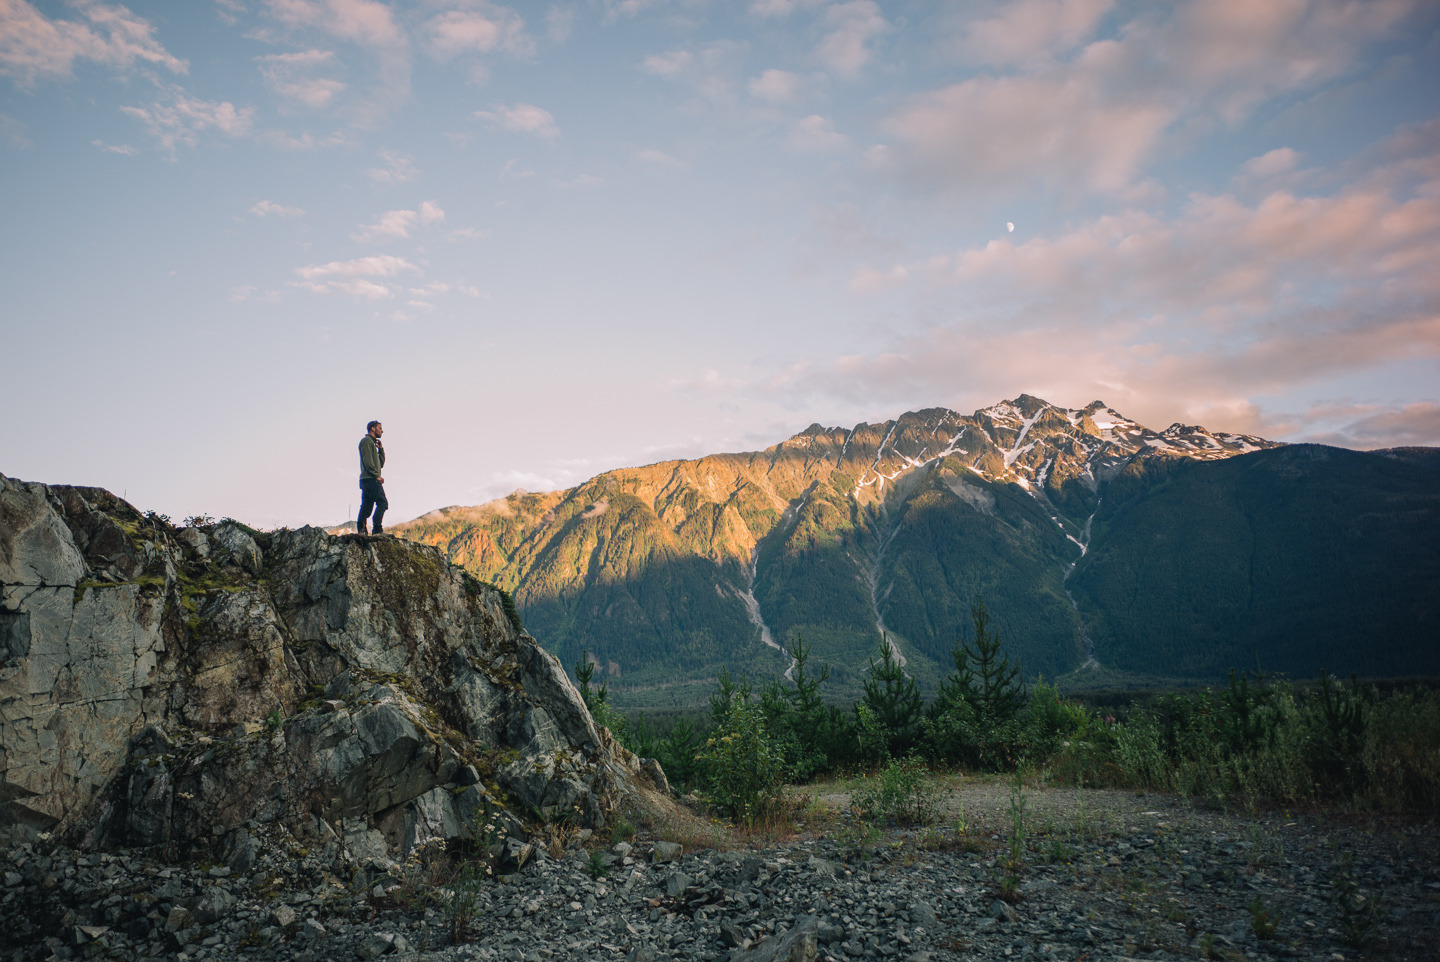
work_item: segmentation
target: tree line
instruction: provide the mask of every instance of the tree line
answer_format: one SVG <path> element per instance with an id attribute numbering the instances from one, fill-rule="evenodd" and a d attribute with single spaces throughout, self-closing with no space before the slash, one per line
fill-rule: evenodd
<path id="1" fill-rule="evenodd" d="M 1168 694 L 1132 704 L 1098 709 L 1063 696 L 1041 678 L 1028 687 L 1021 682 L 1020 666 L 1005 654 L 984 600 L 970 606 L 970 630 L 951 647 L 952 671 L 928 704 L 898 661 L 886 637 L 871 658 L 861 700 L 845 709 L 822 696 L 830 666 L 812 666 L 809 647 L 798 635 L 791 644 L 792 671 L 758 686 L 722 671 L 701 726 L 681 717 L 663 731 L 641 714 L 631 721 L 609 704 L 606 686 L 592 687 L 594 668 L 585 654 L 575 667 L 580 693 L 596 719 L 637 755 L 657 758 L 675 787 L 699 792 L 730 816 L 749 823 L 777 805 L 783 786 L 842 773 L 875 771 L 897 763 L 980 772 L 1042 772 L 1058 783 L 1204 794 L 1220 802 L 1333 803 L 1419 812 L 1440 810 L 1440 694 L 1424 685 L 1383 694 L 1353 677 L 1346 684 L 1322 673 L 1318 683 L 1302 687 L 1255 672 L 1231 671 L 1225 688 Z"/>

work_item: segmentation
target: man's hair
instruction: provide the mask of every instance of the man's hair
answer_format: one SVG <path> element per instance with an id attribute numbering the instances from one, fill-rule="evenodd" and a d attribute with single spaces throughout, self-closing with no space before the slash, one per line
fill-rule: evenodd
<path id="1" fill-rule="evenodd" d="M 373 420 L 368 423 L 366 427 L 367 433 L 372 430 L 382 422 L 377 420 Z"/>

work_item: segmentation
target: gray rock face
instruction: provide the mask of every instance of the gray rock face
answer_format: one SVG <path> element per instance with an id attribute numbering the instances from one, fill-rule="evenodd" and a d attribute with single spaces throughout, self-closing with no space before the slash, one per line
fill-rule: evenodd
<path id="1" fill-rule="evenodd" d="M 353 852 L 390 858 L 435 839 L 470 838 L 484 814 L 487 832 L 523 838 L 521 815 L 579 811 L 583 825 L 599 828 L 618 805 L 650 811 L 668 804 L 638 761 L 597 728 L 557 661 L 507 619 L 500 594 L 446 563 L 437 550 L 391 538 L 332 537 L 315 528 L 256 534 L 232 522 L 177 531 L 101 490 L 22 483 L 0 476 L 0 846 L 55 832 L 82 846 L 127 845 L 210 846 L 226 859 L 250 860 L 265 825 L 282 826 L 296 838 L 340 839 Z"/>

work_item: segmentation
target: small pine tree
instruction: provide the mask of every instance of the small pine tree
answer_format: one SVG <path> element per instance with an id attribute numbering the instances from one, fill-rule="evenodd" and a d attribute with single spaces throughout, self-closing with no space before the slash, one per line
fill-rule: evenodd
<path id="1" fill-rule="evenodd" d="M 588 650 L 582 649 L 581 659 L 574 666 L 579 692 L 588 710 L 594 715 L 600 705 L 604 704 L 608 697 L 608 682 L 603 682 L 598 691 L 592 689 L 590 683 L 594 673 L 595 667 L 588 654 Z"/>
<path id="2" fill-rule="evenodd" d="M 972 623 L 975 636 L 973 646 L 958 639 L 952 649 L 952 658 L 956 669 L 941 687 L 937 701 L 940 710 L 961 704 L 968 704 L 980 718 L 991 723 L 1002 722 L 1015 716 L 1026 701 L 1023 686 L 1019 679 L 1019 664 L 1011 665 L 1008 658 L 1001 651 L 1000 634 L 988 628 L 989 612 L 981 597 L 971 607 Z"/>
<path id="3" fill-rule="evenodd" d="M 872 656 L 869 668 L 869 677 L 863 682 L 864 692 L 862 703 L 873 715 L 875 722 L 889 734 L 891 754 L 899 754 L 911 744 L 922 709 L 922 699 L 917 685 L 913 678 L 909 677 L 894 656 L 894 649 L 883 634 L 880 649 L 881 661 L 877 663 Z"/>

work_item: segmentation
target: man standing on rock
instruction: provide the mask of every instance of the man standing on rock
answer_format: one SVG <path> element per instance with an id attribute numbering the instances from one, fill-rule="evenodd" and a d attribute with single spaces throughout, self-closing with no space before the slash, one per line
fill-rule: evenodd
<path id="1" fill-rule="evenodd" d="M 373 535 L 383 535 L 382 519 L 388 505 L 384 490 L 383 468 L 385 461 L 385 454 L 381 440 L 384 428 L 379 421 L 370 421 L 367 426 L 367 433 L 359 442 L 359 450 L 361 471 L 359 481 L 362 497 L 356 532 L 362 536 L 367 534 L 367 524 L 373 508 Z"/>

